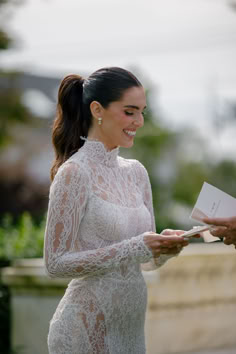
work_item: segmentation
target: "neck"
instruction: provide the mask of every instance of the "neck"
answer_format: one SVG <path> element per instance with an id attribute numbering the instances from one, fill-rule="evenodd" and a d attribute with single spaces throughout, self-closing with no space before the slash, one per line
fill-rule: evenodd
<path id="1" fill-rule="evenodd" d="M 119 148 L 114 149 L 110 150 L 107 149 L 103 142 L 92 136 L 90 136 L 86 138 L 84 137 L 79 137 L 83 140 L 85 140 L 85 142 L 79 151 L 87 155 L 90 159 L 102 164 L 106 165 L 108 167 L 113 167 L 117 166 L 118 162 L 118 158 Z"/>
<path id="2" fill-rule="evenodd" d="M 91 140 L 98 141 L 102 142 L 104 146 L 105 146 L 108 151 L 110 151 L 118 147 L 117 145 L 111 144 L 107 141 L 108 140 L 104 138 L 100 132 L 96 132 L 92 131 L 90 132 L 89 132 L 88 136 L 88 140 Z"/>

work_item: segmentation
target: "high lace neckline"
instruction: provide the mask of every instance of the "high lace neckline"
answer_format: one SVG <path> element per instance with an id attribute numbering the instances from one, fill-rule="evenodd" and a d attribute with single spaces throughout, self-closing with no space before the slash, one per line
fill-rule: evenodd
<path id="1" fill-rule="evenodd" d="M 119 152 L 119 147 L 109 150 L 106 147 L 101 141 L 93 139 L 89 139 L 84 137 L 79 137 L 86 142 L 83 145 L 80 150 L 84 152 L 88 157 L 95 161 L 99 163 L 101 163 L 109 167 L 113 167 L 117 165 L 117 159 Z"/>

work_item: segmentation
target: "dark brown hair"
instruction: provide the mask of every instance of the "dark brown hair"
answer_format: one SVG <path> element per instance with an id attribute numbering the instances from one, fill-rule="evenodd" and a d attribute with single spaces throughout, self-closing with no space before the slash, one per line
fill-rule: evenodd
<path id="1" fill-rule="evenodd" d="M 67 75 L 62 81 L 59 88 L 58 95 L 57 113 L 54 121 L 52 135 L 52 141 L 55 152 L 55 158 L 51 170 L 51 179 L 52 181 L 59 167 L 83 145 L 84 141 L 80 137 L 87 137 L 90 128 L 92 124 L 92 117 L 90 109 L 90 105 L 92 101 L 98 101 L 106 109 L 111 102 L 120 100 L 126 90 L 132 87 L 142 86 L 136 77 L 129 71 L 116 67 L 111 67 L 98 70 L 85 79 L 78 75 Z"/>

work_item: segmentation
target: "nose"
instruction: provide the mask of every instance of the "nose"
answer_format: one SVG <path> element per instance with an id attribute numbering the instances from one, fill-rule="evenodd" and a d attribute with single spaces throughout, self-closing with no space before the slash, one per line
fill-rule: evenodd
<path id="1" fill-rule="evenodd" d="M 138 129 L 139 128 L 142 127 L 144 124 L 144 118 L 142 114 L 140 113 L 136 119 L 135 118 L 134 123 Z"/>

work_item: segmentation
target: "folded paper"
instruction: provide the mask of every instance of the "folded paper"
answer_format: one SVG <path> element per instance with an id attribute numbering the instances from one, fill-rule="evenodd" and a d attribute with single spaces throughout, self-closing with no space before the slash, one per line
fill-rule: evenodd
<path id="1" fill-rule="evenodd" d="M 205 182 L 204 182 L 203 186 L 201 190 L 196 203 L 194 207 L 190 216 L 191 219 L 196 220 L 202 224 L 204 224 L 202 220 L 205 217 L 214 218 L 218 218 L 231 217 L 236 215 L 236 199 L 228 194 L 213 186 Z M 220 239 L 211 235 L 209 231 L 207 231 L 201 234 L 205 242 L 210 242 L 215 241 Z"/>

